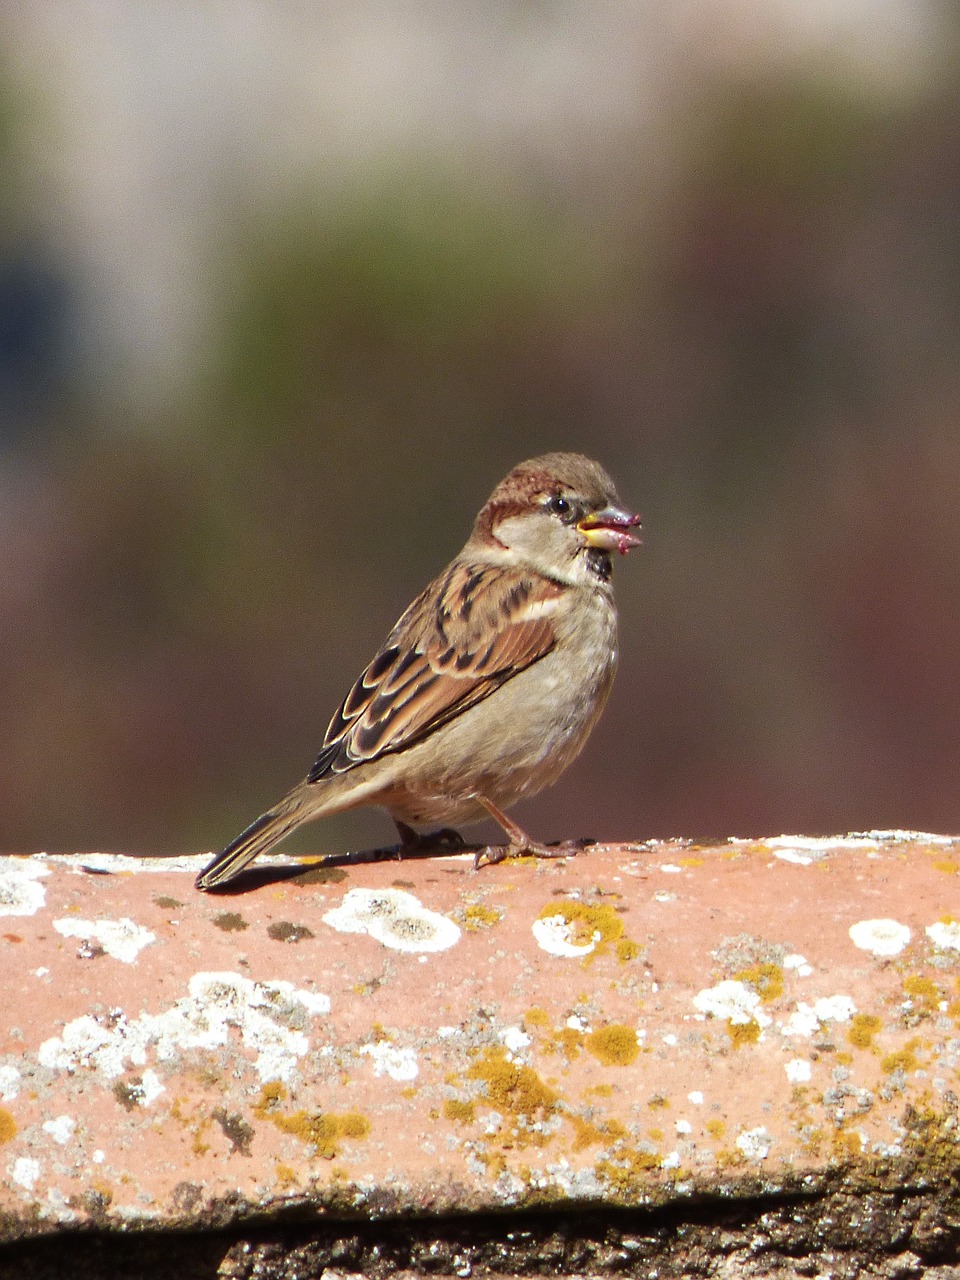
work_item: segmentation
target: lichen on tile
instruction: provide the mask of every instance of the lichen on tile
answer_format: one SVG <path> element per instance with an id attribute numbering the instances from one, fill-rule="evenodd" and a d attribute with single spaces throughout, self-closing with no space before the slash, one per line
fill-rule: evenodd
<path id="1" fill-rule="evenodd" d="M 402 952 L 425 953 L 446 950 L 459 942 L 461 935 L 460 927 L 448 917 L 425 907 L 416 896 L 403 890 L 386 888 L 377 890 L 357 888 L 348 890 L 339 907 L 326 912 L 322 918 L 324 922 L 339 932 L 367 934 L 385 946 Z"/>
<path id="2" fill-rule="evenodd" d="M 37 860 L 24 857 L 9 856 L 0 858 L 0 916 L 32 916 L 44 906 L 46 898 L 45 886 L 38 882 L 41 878 L 49 876 L 50 871 Z"/>
<path id="3" fill-rule="evenodd" d="M 231 1028 L 238 1030 L 242 1044 L 258 1054 L 252 1064 L 261 1079 L 288 1079 L 311 1044 L 299 1025 L 330 1011 L 329 996 L 296 988 L 287 981 L 257 982 L 232 972 L 202 972 L 193 975 L 188 984 L 189 993 L 160 1014 L 142 1013 L 132 1020 L 120 1009 L 107 1016 L 84 1014 L 65 1024 L 61 1035 L 48 1038 L 39 1046 L 37 1057 L 42 1067 L 72 1073 L 90 1068 L 108 1080 L 121 1076 L 129 1065 L 143 1066 L 150 1051 L 160 1063 L 171 1062 L 190 1050 L 211 1050 L 228 1044 Z"/>
<path id="4" fill-rule="evenodd" d="M 856 947 L 881 957 L 897 955 L 909 944 L 912 935 L 909 927 L 893 919 L 886 918 L 860 920 L 851 925 L 848 932 L 851 939 Z"/>
<path id="5" fill-rule="evenodd" d="M 127 964 L 133 963 L 143 949 L 156 941 L 156 934 L 138 925 L 130 918 L 86 920 L 74 917 L 53 920 L 53 927 L 62 936 L 96 944 L 102 952 Z"/>

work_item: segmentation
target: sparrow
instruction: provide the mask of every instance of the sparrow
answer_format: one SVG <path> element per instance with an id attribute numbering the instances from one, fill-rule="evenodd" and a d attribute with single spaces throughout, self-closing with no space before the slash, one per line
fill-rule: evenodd
<path id="1" fill-rule="evenodd" d="M 639 545 L 640 517 L 623 509 L 608 473 L 597 463 L 577 453 L 553 452 L 519 463 L 492 492 L 461 552 L 408 607 L 330 721 L 320 752 L 308 775 L 213 858 L 196 879 L 197 888 L 208 891 L 234 878 L 248 863 L 307 821 L 361 806 L 379 805 L 390 813 L 401 836 L 400 852 L 463 841 L 454 830 L 419 836 L 417 827 L 496 819 L 510 844 L 480 850 L 476 867 L 522 853 L 554 858 L 576 851 L 570 846 L 548 846 L 531 839 L 503 810 L 554 782 L 582 749 L 608 698 L 617 665 L 617 618 L 611 585 L 612 555 Z"/>

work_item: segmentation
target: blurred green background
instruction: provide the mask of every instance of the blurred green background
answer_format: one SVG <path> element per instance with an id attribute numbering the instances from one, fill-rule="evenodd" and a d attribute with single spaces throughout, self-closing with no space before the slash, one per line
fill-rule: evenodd
<path id="1" fill-rule="evenodd" d="M 960 28 L 948 5 L 871 0 L 820 6 L 786 0 L 623 5 L 536 3 L 315 5 L 247 0 L 228 6 L 50 0 L 0 11 L 0 849 L 202 850 L 221 845 L 307 770 L 334 707 L 407 602 L 460 547 L 487 492 L 517 460 L 547 449 L 574 448 L 603 460 L 645 522 L 645 548 L 616 566 L 622 633 L 619 685 L 586 753 L 555 788 L 516 813 L 541 838 L 833 832 L 879 826 L 958 831 L 960 363 Z M 331 852 L 393 839 L 386 817 L 366 812 L 307 829 L 296 847 Z"/>

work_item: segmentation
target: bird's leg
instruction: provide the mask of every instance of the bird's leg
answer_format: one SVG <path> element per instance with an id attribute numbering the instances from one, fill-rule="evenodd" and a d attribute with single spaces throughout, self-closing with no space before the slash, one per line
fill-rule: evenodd
<path id="1" fill-rule="evenodd" d="M 464 841 L 458 832 L 451 828 L 443 828 L 431 833 L 420 834 L 412 827 L 399 819 L 393 818 L 402 842 L 397 848 L 398 861 L 405 856 L 426 852 L 456 851 L 464 848 Z"/>
<path id="2" fill-rule="evenodd" d="M 478 851 L 475 857 L 475 869 L 488 865 L 494 865 L 512 856 L 528 855 L 540 858 L 554 858 L 572 856 L 578 852 L 578 847 L 570 842 L 549 846 L 530 838 L 519 825 L 510 818 L 497 806 L 483 796 L 476 797 L 494 820 L 502 827 L 510 843 L 506 846 L 488 846 Z"/>

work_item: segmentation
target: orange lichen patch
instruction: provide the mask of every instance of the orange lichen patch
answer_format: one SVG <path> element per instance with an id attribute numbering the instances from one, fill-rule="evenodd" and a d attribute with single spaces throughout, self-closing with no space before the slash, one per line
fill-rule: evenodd
<path id="1" fill-rule="evenodd" d="M 551 1020 L 549 1015 L 546 1010 L 538 1006 L 534 1006 L 528 1010 L 523 1016 L 523 1020 L 526 1025 L 532 1027 L 545 1028 L 551 1026 Z"/>
<path id="2" fill-rule="evenodd" d="M 483 1084 L 487 1100 L 499 1112 L 511 1120 L 509 1137 L 502 1140 L 506 1146 L 531 1144 L 542 1146 L 551 1141 L 551 1135 L 541 1132 L 538 1126 L 557 1108 L 558 1096 L 530 1066 L 509 1061 L 503 1047 L 485 1049 L 479 1060 L 474 1061 L 466 1073 L 467 1078 L 477 1080 Z"/>
<path id="3" fill-rule="evenodd" d="M 479 1061 L 475 1061 L 466 1072 L 468 1078 L 482 1081 L 488 1100 L 500 1109 L 528 1117 L 541 1116 L 554 1108 L 558 1096 L 531 1067 L 508 1060 L 505 1048 L 495 1047 L 484 1051 Z"/>
<path id="4" fill-rule="evenodd" d="M 595 1162 L 594 1173 L 617 1199 L 629 1199 L 642 1192 L 648 1180 L 647 1176 L 651 1170 L 659 1168 L 662 1159 L 656 1152 L 630 1143 L 624 1131 L 624 1138 L 615 1144 L 609 1154 Z"/>
<path id="5" fill-rule="evenodd" d="M 278 1082 L 270 1082 L 262 1087 L 260 1097 L 253 1109 L 256 1116 L 268 1120 L 282 1132 L 292 1134 L 314 1148 L 314 1154 L 324 1159 L 333 1159 L 339 1154 L 340 1144 L 344 1139 L 361 1140 L 369 1135 L 371 1128 L 369 1120 L 360 1112 L 354 1111 L 337 1114 L 328 1112 L 308 1112 L 304 1108 L 292 1113 L 279 1112 L 279 1103 L 288 1095 L 285 1086 Z"/>
<path id="6" fill-rule="evenodd" d="M 444 1104 L 443 1111 L 444 1117 L 456 1123 L 465 1124 L 473 1124 L 476 1117 L 476 1109 L 473 1101 L 462 1101 L 455 1099 L 447 1099 Z"/>
<path id="7" fill-rule="evenodd" d="M 832 1133 L 830 1143 L 830 1152 L 833 1159 L 838 1162 L 844 1163 L 860 1155 L 863 1148 L 863 1140 L 855 1129 L 839 1128 Z"/>
<path id="8" fill-rule="evenodd" d="M 917 1052 L 921 1044 L 920 1040 L 914 1036 L 899 1049 L 886 1055 L 881 1061 L 881 1066 L 884 1072 L 890 1073 L 899 1069 L 908 1072 L 916 1069 L 919 1064 Z"/>
<path id="9" fill-rule="evenodd" d="M 476 931 L 489 928 L 499 923 L 503 916 L 503 911 L 488 907 L 478 901 L 469 901 L 454 913 L 454 917 L 467 931 Z"/>
<path id="10" fill-rule="evenodd" d="M 275 1177 L 278 1184 L 282 1187 L 294 1185 L 298 1182 L 298 1177 L 296 1171 L 290 1166 L 284 1163 L 277 1163 L 275 1167 Z"/>
<path id="11" fill-rule="evenodd" d="M 194 1155 L 200 1157 L 206 1155 L 209 1150 L 209 1143 L 204 1141 L 204 1135 L 213 1120 L 206 1112 L 202 1105 L 197 1105 L 189 1116 L 184 1110 L 185 1100 L 177 1097 L 173 1102 L 169 1113 L 172 1119 L 183 1126 L 192 1136 L 191 1150 Z"/>
<path id="12" fill-rule="evenodd" d="M 784 976 L 782 966 L 769 962 L 762 962 L 741 969 L 734 974 L 734 978 L 750 986 L 765 1004 L 777 1000 L 784 992 Z"/>
<path id="13" fill-rule="evenodd" d="M 292 1134 L 313 1147 L 316 1155 L 324 1159 L 333 1159 L 339 1154 L 341 1141 L 345 1139 L 362 1140 L 370 1134 L 370 1121 L 359 1112 L 348 1112 L 340 1114 L 307 1111 L 302 1109 L 294 1113 L 273 1115 L 268 1117 L 274 1125 L 283 1132 Z"/>
<path id="14" fill-rule="evenodd" d="M 728 1035 L 734 1047 L 738 1049 L 745 1045 L 755 1043 L 759 1040 L 761 1032 L 760 1024 L 754 1019 L 744 1022 L 734 1022 L 731 1018 L 726 1025 Z"/>
<path id="15" fill-rule="evenodd" d="M 623 1125 L 614 1120 L 605 1120 L 597 1122 L 574 1115 L 568 1115 L 564 1117 L 574 1130 L 573 1152 L 577 1153 L 592 1145 L 618 1143 L 623 1141 L 627 1135 Z"/>
<path id="16" fill-rule="evenodd" d="M 848 1042 L 859 1049 L 871 1048 L 874 1035 L 882 1029 L 882 1020 L 879 1016 L 863 1013 L 858 1013 L 853 1015 L 850 1028 L 846 1037 Z"/>
<path id="17" fill-rule="evenodd" d="M 732 860 L 751 855 L 769 858 L 771 854 L 771 848 L 764 842 L 742 842 L 729 849 L 723 849 L 721 857 L 727 860 Z"/>
<path id="18" fill-rule="evenodd" d="M 942 993 L 939 987 L 932 979 L 918 975 L 905 978 L 902 985 L 905 995 L 911 1000 L 916 1011 L 926 1014 L 931 1015 L 937 1012 L 939 1003 L 942 998 Z"/>
<path id="19" fill-rule="evenodd" d="M 570 928 L 569 940 L 572 945 L 592 948 L 584 957 L 587 962 L 609 951 L 612 947 L 617 948 L 622 941 L 626 941 L 623 920 L 612 905 L 606 903 L 590 904 L 580 901 L 565 901 L 548 904 L 539 913 L 539 919 L 561 917 Z M 623 952 L 617 951 L 618 957 L 625 962 L 639 953 L 639 947 L 629 946 Z"/>
<path id="20" fill-rule="evenodd" d="M 670 1107 L 670 1102 L 668 1098 L 661 1094 L 653 1094 L 648 1100 L 647 1106 L 653 1109 L 666 1109 Z"/>
<path id="21" fill-rule="evenodd" d="M 569 1027 L 562 1027 L 554 1036 L 552 1040 L 546 1047 L 548 1051 L 561 1052 L 569 1059 L 575 1058 L 582 1050 L 585 1037 L 583 1032 Z"/>
<path id="22" fill-rule="evenodd" d="M 265 1115 L 268 1110 L 278 1106 L 280 1102 L 287 1097 L 287 1090 L 285 1085 L 278 1081 L 270 1081 L 261 1086 L 259 1101 L 253 1106 L 254 1113 L 260 1116 Z"/>
<path id="23" fill-rule="evenodd" d="M 0 1108 L 0 1145 L 12 1140 L 16 1135 L 18 1131 L 17 1125 L 14 1117 L 6 1108 Z"/>
<path id="24" fill-rule="evenodd" d="M 935 869 L 949 875 L 960 875 L 960 862 L 953 858 L 938 858 L 931 863 Z"/>
<path id="25" fill-rule="evenodd" d="M 549 1014 L 540 1007 L 534 1007 L 522 1016 L 525 1027 L 548 1033 L 539 1042 L 539 1047 L 547 1054 L 562 1054 L 569 1061 L 579 1056 L 584 1046 L 585 1033 L 574 1026 L 562 1026 L 556 1029 L 551 1029 L 551 1020 Z"/>
<path id="26" fill-rule="evenodd" d="M 606 1098 L 611 1097 L 614 1091 L 612 1084 L 601 1083 L 587 1088 L 584 1092 L 585 1097 L 592 1096 Z"/>
<path id="27" fill-rule="evenodd" d="M 725 1134 L 726 1126 L 724 1122 L 718 1119 L 712 1119 L 706 1122 L 705 1128 L 708 1134 L 717 1139 L 721 1138 Z"/>
<path id="28" fill-rule="evenodd" d="M 635 1061 L 640 1051 L 635 1029 L 622 1024 L 611 1024 L 591 1032 L 585 1036 L 584 1043 L 587 1050 L 602 1063 L 607 1066 L 626 1066 Z"/>

